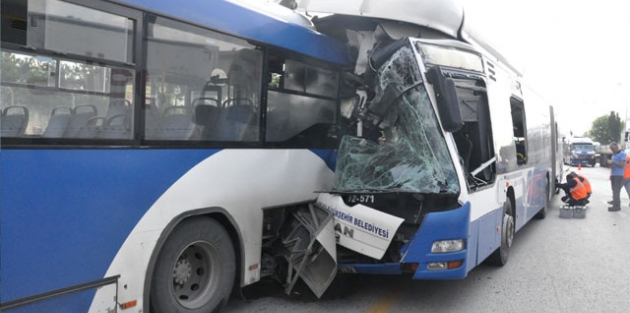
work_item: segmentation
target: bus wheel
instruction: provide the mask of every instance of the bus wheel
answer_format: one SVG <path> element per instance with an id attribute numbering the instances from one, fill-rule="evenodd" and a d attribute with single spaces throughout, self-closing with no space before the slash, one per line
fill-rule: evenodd
<path id="1" fill-rule="evenodd" d="M 501 229 L 501 242 L 500 247 L 489 256 L 489 262 L 494 265 L 501 266 L 505 265 L 508 261 L 509 251 L 513 241 L 515 229 L 514 218 L 513 218 L 511 202 L 509 199 L 504 203 L 503 209 L 503 213 Z"/>
<path id="2" fill-rule="evenodd" d="M 544 204 L 543 208 L 535 215 L 535 218 L 540 219 L 545 219 L 547 214 L 548 207 L 550 203 L 550 192 L 549 179 L 547 178 L 545 183 Z"/>
<path id="3" fill-rule="evenodd" d="M 215 312 L 221 309 L 227 302 L 234 282 L 235 272 L 235 256 L 232 243 L 229 236 L 224 227 L 214 220 L 207 218 L 199 218 L 184 221 L 172 232 L 159 253 L 153 273 L 150 296 L 152 312 L 161 313 L 184 312 L 188 313 Z"/>

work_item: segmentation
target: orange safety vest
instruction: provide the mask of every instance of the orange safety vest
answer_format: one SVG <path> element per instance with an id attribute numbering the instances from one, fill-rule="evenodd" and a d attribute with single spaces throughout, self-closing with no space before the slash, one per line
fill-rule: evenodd
<path id="1" fill-rule="evenodd" d="M 590 183 L 586 177 L 580 174 L 577 174 L 578 178 L 581 179 L 582 184 L 583 184 L 586 189 L 587 194 L 591 194 L 592 192 L 591 184 Z M 627 158 L 627 160 L 630 159 L 630 158 Z"/>
<path id="2" fill-rule="evenodd" d="M 624 174 L 623 178 L 626 179 L 630 179 L 630 155 L 626 155 L 626 157 L 624 169 Z"/>
<path id="3" fill-rule="evenodd" d="M 580 182 L 579 178 L 575 177 L 574 179 L 577 183 L 575 187 L 571 188 L 570 191 L 572 198 L 576 200 L 580 200 L 586 198 L 587 196 L 587 190 L 583 183 L 581 182 Z"/>

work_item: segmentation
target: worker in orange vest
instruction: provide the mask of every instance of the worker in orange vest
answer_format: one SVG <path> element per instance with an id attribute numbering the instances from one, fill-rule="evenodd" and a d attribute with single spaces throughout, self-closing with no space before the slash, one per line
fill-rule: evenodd
<path id="1" fill-rule="evenodd" d="M 626 155 L 626 159 L 624 168 L 623 185 L 627 193 L 629 198 L 630 198 L 630 155 Z"/>
<path id="2" fill-rule="evenodd" d="M 587 194 L 587 198 L 586 199 L 590 198 L 590 197 L 592 193 L 592 188 L 589 180 L 582 174 L 578 174 L 574 172 L 570 172 L 570 175 L 577 177 L 580 181 L 585 186 Z M 628 168 L 628 174 L 629 182 L 630 182 L 630 165 Z M 630 157 L 629 155 L 626 162 L 630 162 Z M 630 184 L 628 186 L 628 188 L 630 188 Z M 629 197 L 630 195 L 630 190 L 629 192 Z"/>
<path id="3" fill-rule="evenodd" d="M 562 201 L 566 203 L 570 206 L 585 205 L 589 203 L 587 199 L 588 195 L 587 191 L 587 187 L 583 184 L 575 173 L 569 173 L 566 177 L 566 183 L 562 184 L 556 184 L 556 188 L 562 188 L 565 192 L 567 196 L 561 197 Z"/>

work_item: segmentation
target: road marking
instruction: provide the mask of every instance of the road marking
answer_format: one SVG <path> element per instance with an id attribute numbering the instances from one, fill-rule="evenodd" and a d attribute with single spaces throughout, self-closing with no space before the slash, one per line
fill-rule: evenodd
<path id="1" fill-rule="evenodd" d="M 366 310 L 365 313 L 384 313 L 388 312 L 402 294 L 402 292 L 398 290 L 394 290 L 388 292 L 383 296 L 378 299 L 376 303 Z"/>

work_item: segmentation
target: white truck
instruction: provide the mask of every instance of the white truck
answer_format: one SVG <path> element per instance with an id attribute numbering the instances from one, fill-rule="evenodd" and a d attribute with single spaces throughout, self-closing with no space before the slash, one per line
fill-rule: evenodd
<path id="1" fill-rule="evenodd" d="M 601 144 L 597 142 L 594 142 L 594 149 L 596 154 L 596 158 L 602 167 L 608 167 L 607 160 L 610 160 L 612 156 L 612 151 L 607 143 Z M 630 131 L 626 131 L 620 135 L 622 139 L 620 143 L 620 148 L 625 150 L 625 154 L 630 154 Z"/>

